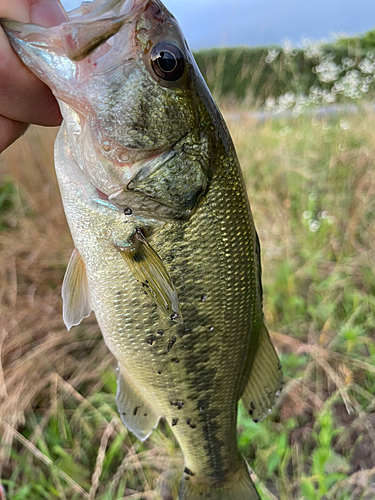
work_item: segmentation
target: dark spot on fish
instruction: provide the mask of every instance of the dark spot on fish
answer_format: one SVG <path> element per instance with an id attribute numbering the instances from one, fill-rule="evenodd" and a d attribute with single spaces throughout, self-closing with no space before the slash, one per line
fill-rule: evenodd
<path id="1" fill-rule="evenodd" d="M 193 429 L 197 428 L 196 427 L 196 425 L 194 424 L 190 424 L 190 428 Z"/>
<path id="2" fill-rule="evenodd" d="M 146 291 L 144 291 L 144 295 L 148 296 L 146 295 L 148 295 Z"/>
<path id="3" fill-rule="evenodd" d="M 278 366 L 278 370 L 281 370 L 282 369 L 282 365 L 279 361 Z"/>
<path id="4" fill-rule="evenodd" d="M 135 252 L 131 254 L 131 255 L 134 261 L 135 262 L 139 263 L 145 260 L 145 255 L 139 252 Z"/>
<path id="5" fill-rule="evenodd" d="M 172 418 L 172 426 L 176 426 L 178 422 L 178 418 Z"/>
<path id="6" fill-rule="evenodd" d="M 174 313 L 170 316 L 171 320 L 175 320 L 179 317 L 177 313 Z"/>
<path id="7" fill-rule="evenodd" d="M 187 418 L 186 422 L 189 426 L 191 422 L 191 419 L 189 418 Z"/>
<path id="8" fill-rule="evenodd" d="M 257 423 L 260 421 L 257 419 L 252 420 L 255 422 L 253 423 Z"/>
<path id="9" fill-rule="evenodd" d="M 149 415 L 146 413 L 144 413 L 144 417 L 147 417 Z"/>
<path id="10" fill-rule="evenodd" d="M 145 280 L 147 285 L 148 283 L 149 285 L 149 281 L 147 280 Z"/>
<path id="11" fill-rule="evenodd" d="M 163 373 L 160 371 L 158 371 L 159 376 L 161 374 Z"/>
<path id="12" fill-rule="evenodd" d="M 146 338 L 146 342 L 150 345 L 153 345 L 155 343 L 156 339 L 154 335 L 150 335 Z"/>
<path id="13" fill-rule="evenodd" d="M 165 333 L 164 332 L 163 330 L 157 330 L 157 334 L 161 336 Z"/>
<path id="14" fill-rule="evenodd" d="M 176 358 L 172 360 L 174 363 L 179 363 L 180 361 L 180 360 Z"/>
<path id="15" fill-rule="evenodd" d="M 124 207 L 124 214 L 127 215 L 132 215 L 132 213 L 133 213 L 131 208 L 130 207 L 126 207 L 125 209 Z"/>
<path id="16" fill-rule="evenodd" d="M 184 469 L 184 473 L 190 475 L 190 476 L 194 476 L 195 475 L 189 468 L 185 467 Z"/>
<path id="17" fill-rule="evenodd" d="M 141 406 L 138 406 L 134 408 L 133 415 L 135 416 L 137 414 L 138 410 L 140 407 Z"/>
<path id="18" fill-rule="evenodd" d="M 148 41 L 145 48 L 144 53 L 147 54 L 150 50 L 152 48 L 153 42 L 152 44 L 151 40 L 148 40 Z"/>
<path id="19" fill-rule="evenodd" d="M 253 414 L 253 410 L 250 409 L 248 412 L 251 417 Z"/>
<path id="20" fill-rule="evenodd" d="M 122 415 L 126 416 L 126 413 L 124 412 L 122 412 Z"/>
<path id="21" fill-rule="evenodd" d="M 205 294 L 201 296 L 201 302 L 207 301 L 205 300 L 209 297 Z"/>
<path id="22" fill-rule="evenodd" d="M 177 337 L 172 337 L 169 341 L 167 347 L 167 352 L 169 353 L 171 350 L 177 339 L 175 338 Z"/>
<path id="23" fill-rule="evenodd" d="M 185 476 L 185 480 L 188 481 L 190 480 L 190 477 L 189 476 Z"/>
<path id="24" fill-rule="evenodd" d="M 254 402 L 251 402 L 250 405 L 251 409 L 254 410 L 256 409 Z"/>
<path id="25" fill-rule="evenodd" d="M 158 21 L 162 23 L 164 22 L 163 16 L 160 8 L 156 5 L 151 5 L 153 6 L 150 6 L 151 15 Z"/>
<path id="26" fill-rule="evenodd" d="M 176 406 L 179 410 L 183 408 L 185 405 L 185 403 L 181 401 L 173 401 L 170 403 L 172 406 Z"/>

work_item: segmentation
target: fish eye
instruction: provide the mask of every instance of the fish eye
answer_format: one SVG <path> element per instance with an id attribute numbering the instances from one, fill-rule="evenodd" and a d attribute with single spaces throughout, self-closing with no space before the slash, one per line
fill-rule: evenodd
<path id="1" fill-rule="evenodd" d="M 151 63 L 154 73 L 165 81 L 178 81 L 183 75 L 185 67 L 185 58 L 180 48 L 174 42 L 161 42 L 154 47 L 151 53 Z"/>

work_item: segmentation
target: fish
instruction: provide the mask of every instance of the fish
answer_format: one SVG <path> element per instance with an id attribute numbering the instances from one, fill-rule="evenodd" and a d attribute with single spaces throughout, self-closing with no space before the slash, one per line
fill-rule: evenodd
<path id="1" fill-rule="evenodd" d="M 25 65 L 51 88 L 58 101 L 64 119 L 55 142 L 55 167 L 63 204 L 75 247 L 62 284 L 63 318 L 68 330 L 94 312 L 105 341 L 118 363 L 117 407 L 123 424 L 141 440 L 147 439 L 164 417 L 181 447 L 185 462 L 178 500 L 253 500 L 261 498 L 252 482 L 249 467 L 237 448 L 237 416 L 239 399 L 255 423 L 269 414 L 282 387 L 282 368 L 263 319 L 260 246 L 235 148 L 226 125 L 202 77 L 177 21 L 159 0 L 95 0 L 70 12 L 68 21 L 51 29 L 4 19 L 0 20 L 11 44 Z"/>

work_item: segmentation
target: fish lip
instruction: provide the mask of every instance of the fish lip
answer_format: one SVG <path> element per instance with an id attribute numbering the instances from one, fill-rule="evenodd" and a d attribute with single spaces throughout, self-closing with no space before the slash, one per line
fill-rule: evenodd
<path id="1" fill-rule="evenodd" d="M 146 6 L 149 0 L 112 0 L 102 1 L 95 0 L 90 2 L 85 1 L 79 6 L 66 13 L 68 14 L 69 21 L 85 18 L 86 19 L 94 18 L 95 19 L 109 17 L 108 13 L 114 15 L 120 15 L 129 14 L 137 10 L 139 10 L 142 4 Z M 131 4 L 131 8 L 126 11 L 127 4 Z"/>

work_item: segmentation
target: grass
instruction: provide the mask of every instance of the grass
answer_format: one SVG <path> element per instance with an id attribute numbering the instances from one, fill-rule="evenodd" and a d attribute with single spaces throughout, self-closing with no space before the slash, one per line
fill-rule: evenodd
<path id="1" fill-rule="evenodd" d="M 375 233 L 375 116 L 364 109 L 357 114 L 318 119 L 303 114 L 297 118 L 280 117 L 260 123 L 248 115 L 229 124 L 239 154 L 261 242 L 267 323 L 284 365 L 286 385 L 274 412 L 264 421 L 255 425 L 239 407 L 239 446 L 253 468 L 263 500 L 369 500 L 375 497 L 375 420 L 374 416 L 375 366 L 375 278 L 374 273 Z M 35 129 L 0 157 L 0 348 L 3 366 L 0 370 L 0 478 L 7 491 L 7 500 L 74 499 L 175 498 L 181 469 L 181 454 L 169 428 L 163 424 L 144 445 L 124 430 L 116 411 L 114 365 L 92 317 L 81 326 L 67 333 L 61 318 L 61 283 L 72 245 L 64 217 L 52 167 L 53 131 Z"/>
<path id="2" fill-rule="evenodd" d="M 244 433 L 240 438 L 242 451 L 253 457 L 255 471 L 280 499 L 302 498 L 309 499 L 331 498 L 337 500 L 357 498 L 374 498 L 373 479 L 375 461 L 373 436 L 374 352 L 374 239 L 374 137 L 372 131 L 374 116 L 363 111 L 357 115 L 318 120 L 304 116 L 293 120 L 276 120 L 244 130 L 243 123 L 234 124 L 231 128 L 238 147 L 263 248 L 263 261 L 267 319 L 281 354 L 288 383 L 276 414 L 259 426 L 240 418 Z M 367 447 L 367 453 L 361 453 L 362 446 Z"/>

